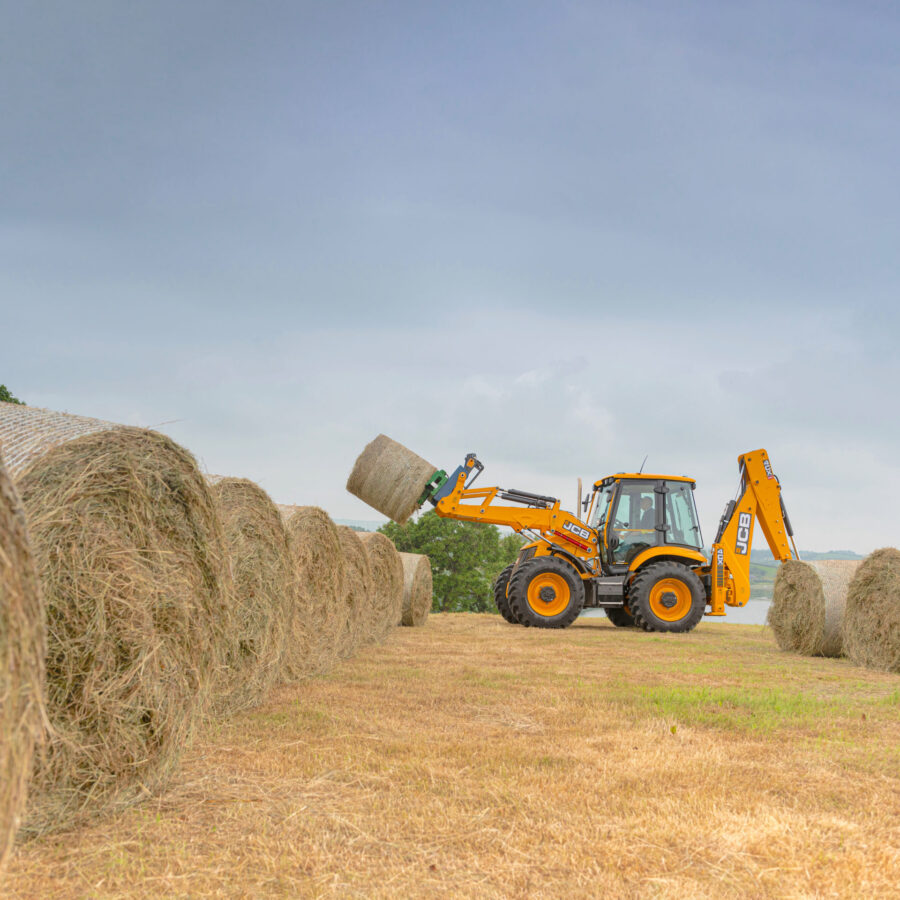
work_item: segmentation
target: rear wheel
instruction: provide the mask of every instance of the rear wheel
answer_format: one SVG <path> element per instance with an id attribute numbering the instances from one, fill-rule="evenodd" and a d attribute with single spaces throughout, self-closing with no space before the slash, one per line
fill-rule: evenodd
<path id="1" fill-rule="evenodd" d="M 571 624 L 580 613 L 584 603 L 584 585 L 579 574 L 570 563 L 555 557 L 541 557 L 529 560 L 518 566 L 510 578 L 507 598 L 513 615 L 522 625 L 546 628 L 564 628 Z"/>
<path id="2" fill-rule="evenodd" d="M 512 624 L 518 624 L 512 613 L 507 596 L 507 591 L 509 580 L 515 564 L 511 564 L 502 570 L 496 578 L 493 589 L 495 603 L 500 614 L 506 621 Z"/>
<path id="3" fill-rule="evenodd" d="M 607 608 L 604 610 L 607 617 L 616 627 L 636 627 L 635 620 L 628 607 L 624 606 L 623 607 Z"/>
<path id="4" fill-rule="evenodd" d="M 629 605 L 637 626 L 649 631 L 672 632 L 688 632 L 696 626 L 704 615 L 706 604 L 706 596 L 702 583 L 697 575 L 685 565 L 673 562 L 665 562 L 648 565 L 637 572 L 629 589 Z"/>

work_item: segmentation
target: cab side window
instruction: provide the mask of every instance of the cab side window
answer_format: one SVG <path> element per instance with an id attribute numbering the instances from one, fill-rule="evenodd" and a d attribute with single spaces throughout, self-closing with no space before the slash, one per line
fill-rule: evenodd
<path id="1" fill-rule="evenodd" d="M 669 482 L 666 496 L 666 522 L 667 528 L 665 532 L 667 543 L 680 544 L 699 547 L 702 543 L 690 486 L 685 483 L 675 483 Z"/>
<path id="2" fill-rule="evenodd" d="M 652 484 L 648 484 L 625 489 L 620 493 L 610 531 L 619 540 L 611 555 L 613 564 L 629 563 L 640 551 L 657 544 L 656 519 L 656 495 Z"/>

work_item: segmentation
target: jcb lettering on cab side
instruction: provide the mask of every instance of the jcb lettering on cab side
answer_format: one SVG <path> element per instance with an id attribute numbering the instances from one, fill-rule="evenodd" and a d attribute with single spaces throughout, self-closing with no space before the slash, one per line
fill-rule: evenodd
<path id="1" fill-rule="evenodd" d="M 575 522 L 567 521 L 563 523 L 563 530 L 567 530 L 580 537 L 586 540 L 590 538 L 590 531 L 575 524 Z"/>
<path id="2" fill-rule="evenodd" d="M 752 527 L 752 514 L 745 512 L 739 514 L 736 544 L 735 549 L 738 554 L 747 555 L 749 548 L 749 544 Z"/>

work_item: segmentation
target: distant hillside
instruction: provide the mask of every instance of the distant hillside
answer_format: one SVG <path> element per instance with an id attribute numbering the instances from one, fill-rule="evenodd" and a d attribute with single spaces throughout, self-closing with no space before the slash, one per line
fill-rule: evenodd
<path id="1" fill-rule="evenodd" d="M 859 560 L 863 558 L 862 555 L 850 550 L 810 551 L 801 549 L 799 552 L 802 560 L 844 559 L 851 560 Z M 751 551 L 751 559 L 755 562 L 774 562 L 774 558 L 770 550 L 766 549 L 755 549 Z"/>

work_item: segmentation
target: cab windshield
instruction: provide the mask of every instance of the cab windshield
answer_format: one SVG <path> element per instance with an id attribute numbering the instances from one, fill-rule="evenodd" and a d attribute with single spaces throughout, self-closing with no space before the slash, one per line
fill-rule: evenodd
<path id="1" fill-rule="evenodd" d="M 597 531 L 601 530 L 605 524 L 610 502 L 613 495 L 614 483 L 598 490 L 594 506 L 594 510 L 591 517 L 590 526 Z"/>

